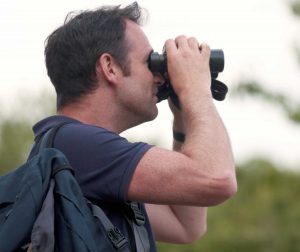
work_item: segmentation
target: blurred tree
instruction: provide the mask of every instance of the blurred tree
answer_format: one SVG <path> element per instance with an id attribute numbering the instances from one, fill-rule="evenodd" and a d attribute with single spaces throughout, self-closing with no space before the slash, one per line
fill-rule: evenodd
<path id="1" fill-rule="evenodd" d="M 238 95 L 247 95 L 261 98 L 265 101 L 269 102 L 279 107 L 284 111 L 286 115 L 291 121 L 296 123 L 300 123 L 300 103 L 297 101 L 293 101 L 290 97 L 286 95 L 273 92 L 262 87 L 257 81 L 253 80 L 247 81 L 242 81 L 232 93 L 237 96 Z M 290 8 L 295 17 L 300 17 L 300 0 L 291 0 L 290 3 Z M 300 45 L 295 45 L 295 56 L 298 61 L 300 67 Z"/>
<path id="2" fill-rule="evenodd" d="M 295 0 L 291 2 L 291 9 L 295 16 L 300 17 L 300 2 L 299 0 Z"/>
<path id="3" fill-rule="evenodd" d="M 259 97 L 268 102 L 282 109 L 285 114 L 292 122 L 296 123 L 300 123 L 300 103 L 298 103 L 286 95 L 279 93 L 273 92 L 266 89 L 256 81 L 249 81 L 247 82 L 241 82 L 236 88 L 233 92 L 233 95 L 240 95 L 238 96 L 249 95 L 255 97 Z"/>
<path id="4" fill-rule="evenodd" d="M 16 121 L 13 119 L 9 118 L 7 119 L 1 120 L 0 131 L 0 175 L 1 175 L 8 171 L 18 167 L 26 158 L 26 154 L 30 148 L 31 143 L 33 138 L 30 125 L 28 122 L 20 120 L 21 121 Z"/>
<path id="5" fill-rule="evenodd" d="M 16 106 L 13 111 L 6 115 L 0 114 L 0 175 L 1 175 L 11 170 L 16 168 L 25 161 L 33 141 L 32 125 L 39 119 L 47 115 L 55 113 L 54 96 L 50 95 L 49 92 L 43 91 L 38 97 L 32 98 L 25 97 L 16 100 L 21 101 Z"/>

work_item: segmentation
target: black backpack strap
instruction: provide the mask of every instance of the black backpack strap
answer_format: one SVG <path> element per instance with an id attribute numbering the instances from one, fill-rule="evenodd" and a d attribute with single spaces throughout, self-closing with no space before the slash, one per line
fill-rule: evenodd
<path id="1" fill-rule="evenodd" d="M 65 125 L 71 123 L 69 122 L 63 122 L 56 125 L 56 126 L 50 129 L 45 133 L 40 138 L 38 141 L 38 153 L 40 153 L 43 149 L 48 148 L 52 148 L 53 146 L 54 139 L 59 129 L 63 127 Z M 73 168 L 68 164 L 64 164 L 66 165 L 59 164 L 61 165 L 53 166 L 52 169 L 52 176 L 55 176 L 59 171 L 67 169 L 71 171 L 74 175 L 74 171 Z"/>
<path id="2" fill-rule="evenodd" d="M 150 245 L 149 240 L 148 233 L 145 227 L 145 217 L 138 202 L 130 202 L 126 204 L 125 209 L 125 217 L 130 230 L 129 231 L 129 237 L 132 248 L 136 250 L 133 251 L 142 252 L 149 252 L 150 250 Z"/>
<path id="3" fill-rule="evenodd" d="M 116 211 L 120 212 L 123 216 L 126 222 L 128 235 L 128 239 L 130 243 L 131 251 L 134 252 L 150 252 L 150 245 L 149 238 L 147 230 L 145 226 L 146 219 L 143 212 L 141 208 L 141 203 L 129 201 L 125 203 L 116 203 L 100 202 L 96 203 L 96 205 L 100 204 L 106 207 L 112 211 Z"/>
<path id="4" fill-rule="evenodd" d="M 128 249 L 127 244 L 127 240 L 123 235 L 118 228 L 113 225 L 101 208 L 87 200 L 87 203 L 92 211 L 93 215 L 98 221 L 101 224 L 105 231 L 108 238 L 112 244 L 116 251 L 125 252 L 129 252 Z"/>
<path id="5" fill-rule="evenodd" d="M 39 145 L 38 150 L 40 151 L 45 148 L 52 148 L 55 136 L 60 128 L 65 125 L 71 123 L 69 122 L 64 122 L 57 124 L 57 125 L 50 129 L 45 133 L 44 134 L 39 140 Z"/>

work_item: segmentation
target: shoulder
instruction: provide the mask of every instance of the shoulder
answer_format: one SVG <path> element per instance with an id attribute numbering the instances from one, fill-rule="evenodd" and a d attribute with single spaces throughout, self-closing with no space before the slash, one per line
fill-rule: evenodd
<path id="1" fill-rule="evenodd" d="M 114 166 L 127 168 L 130 167 L 135 168 L 141 159 L 152 146 L 143 142 L 131 142 L 117 134 L 104 128 L 92 125 L 83 124 L 69 124 L 64 126 L 58 133 L 54 142 L 54 146 L 62 150 L 67 155 L 72 157 L 76 161 L 84 159 L 94 164 L 100 164 L 112 167 Z"/>
<path id="2" fill-rule="evenodd" d="M 67 124 L 58 133 L 54 142 L 54 147 L 62 150 L 68 158 L 75 171 L 76 176 L 84 193 L 87 197 L 104 200 L 123 201 L 127 199 L 128 186 L 135 170 L 140 160 L 152 146 L 142 142 L 132 143 L 115 133 L 107 130 L 103 128 L 91 125 L 81 124 Z"/>
<path id="3" fill-rule="evenodd" d="M 104 139 L 108 138 L 113 139 L 122 139 L 119 135 L 104 128 L 92 125 L 80 123 L 69 123 L 71 124 L 66 124 L 58 133 L 58 137 L 68 137 L 78 139 L 83 138 L 82 140 L 86 139 L 91 140 L 95 138 L 100 138 Z"/>
<path id="4" fill-rule="evenodd" d="M 138 146 L 150 146 L 146 143 L 142 142 L 130 142 L 125 138 L 114 132 L 108 130 L 104 128 L 97 126 L 79 123 L 72 123 L 64 126 L 58 133 L 56 137 L 57 144 L 61 140 L 66 143 L 67 142 L 73 146 L 71 147 L 77 146 L 81 147 L 84 145 L 86 146 L 101 147 L 117 149 L 133 149 Z"/>

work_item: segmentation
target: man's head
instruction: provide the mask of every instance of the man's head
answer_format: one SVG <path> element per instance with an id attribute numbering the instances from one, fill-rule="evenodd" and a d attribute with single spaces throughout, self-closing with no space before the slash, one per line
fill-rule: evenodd
<path id="1" fill-rule="evenodd" d="M 45 55 L 47 71 L 50 78 L 57 92 L 57 109 L 76 101 L 85 95 L 91 92 L 99 86 L 96 80 L 95 65 L 98 58 L 104 53 L 108 53 L 114 57 L 122 69 L 125 75 L 129 74 L 130 70 L 127 63 L 127 57 L 130 45 L 125 38 L 126 21 L 130 20 L 139 25 L 141 18 L 141 9 L 135 1 L 134 3 L 124 8 L 120 8 L 120 6 L 105 7 L 95 10 L 82 12 L 76 15 L 70 13 L 67 17 L 63 25 L 54 31 L 46 40 Z"/>

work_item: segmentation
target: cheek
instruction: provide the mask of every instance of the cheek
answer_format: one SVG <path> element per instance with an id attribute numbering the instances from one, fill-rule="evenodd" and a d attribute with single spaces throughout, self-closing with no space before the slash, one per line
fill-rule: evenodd
<path id="1" fill-rule="evenodd" d="M 148 79 L 152 81 L 154 80 L 154 75 L 153 74 L 148 67 L 146 67 L 145 76 L 147 76 L 147 80 Z"/>
<path id="2" fill-rule="evenodd" d="M 146 65 L 139 68 L 134 69 L 131 76 L 130 80 L 127 84 L 128 90 L 125 91 L 130 94 L 132 99 L 135 100 L 145 99 L 147 97 L 152 96 L 154 87 L 153 88 L 154 82 L 154 78 L 152 73 Z"/>
<path id="3" fill-rule="evenodd" d="M 151 92 L 153 92 L 154 84 L 154 77 L 151 71 L 149 70 L 147 71 L 145 71 L 145 72 L 142 79 L 143 83 L 143 84 L 145 87 L 146 88 L 149 90 L 151 90 Z"/>

